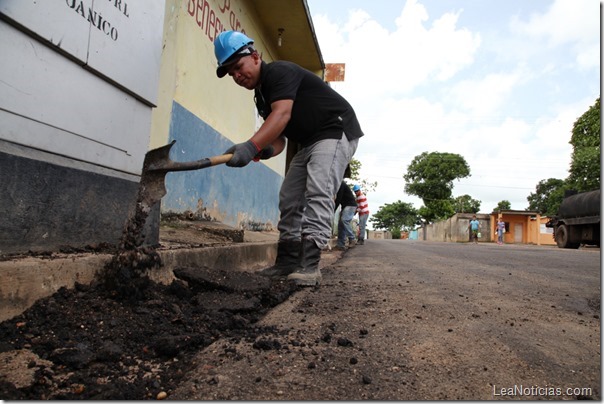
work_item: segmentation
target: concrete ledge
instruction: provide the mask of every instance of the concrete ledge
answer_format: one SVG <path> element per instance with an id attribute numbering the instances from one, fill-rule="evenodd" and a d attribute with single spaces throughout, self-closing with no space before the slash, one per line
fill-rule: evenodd
<path id="1" fill-rule="evenodd" d="M 105 266 L 112 256 L 108 254 L 93 255 L 89 254 L 73 255 L 55 258 L 25 258 L 0 262 L 0 322 L 20 314 L 40 299 L 51 295 L 62 287 L 72 288 L 76 282 L 88 285 L 94 278 L 95 274 Z M 261 242 L 235 244 L 218 247 L 173 249 L 169 250 L 158 250 L 163 266 L 158 270 L 150 271 L 149 277 L 157 282 L 169 284 L 174 278 L 173 269 L 177 267 L 200 266 L 226 270 L 240 270 L 254 271 L 270 266 L 276 258 L 277 242 Z"/>

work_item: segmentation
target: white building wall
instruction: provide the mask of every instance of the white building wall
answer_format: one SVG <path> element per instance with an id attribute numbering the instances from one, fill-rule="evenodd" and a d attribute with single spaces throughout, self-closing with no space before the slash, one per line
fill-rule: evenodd
<path id="1" fill-rule="evenodd" d="M 0 23 L 0 48 L 3 58 L 0 68 L 0 139 L 132 174 L 140 174 L 142 163 L 149 144 L 151 109 L 157 99 L 164 7 L 164 0 L 95 1 L 49 0 L 3 0 L 0 4 L 0 13 L 4 21 Z"/>
<path id="2" fill-rule="evenodd" d="M 31 250 L 54 250 L 66 245 L 78 246 L 118 241 L 128 214 L 133 209 L 144 158 L 149 146 L 152 108 L 157 101 L 162 46 L 165 0 L 0 0 L 0 180 L 0 187 L 6 191 L 0 194 L 0 254 Z"/>

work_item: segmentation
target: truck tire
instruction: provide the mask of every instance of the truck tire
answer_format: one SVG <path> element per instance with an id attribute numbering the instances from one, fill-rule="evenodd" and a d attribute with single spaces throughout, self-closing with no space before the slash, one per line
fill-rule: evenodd
<path id="1" fill-rule="evenodd" d="M 572 243 L 570 240 L 570 231 L 566 225 L 561 225 L 556 229 L 555 238 L 558 248 L 572 248 L 576 249 L 580 247 L 580 243 Z"/>

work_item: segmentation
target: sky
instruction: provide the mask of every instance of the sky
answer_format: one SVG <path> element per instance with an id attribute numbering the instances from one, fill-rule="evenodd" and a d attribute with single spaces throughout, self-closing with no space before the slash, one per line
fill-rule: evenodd
<path id="1" fill-rule="evenodd" d="M 324 63 L 345 63 L 345 80 L 331 85 L 354 106 L 365 135 L 360 141 L 355 157 L 361 163 L 360 178 L 379 184 L 366 195 L 373 214 L 383 205 L 400 201 L 410 203 L 417 208 L 423 205 L 421 199 L 405 193 L 403 176 L 414 157 L 424 152 L 456 153 L 465 158 L 472 176 L 454 181 L 453 197 L 468 195 L 481 202 L 480 213 L 490 213 L 502 199 L 509 201 L 513 210 L 528 209 L 527 198 L 541 180 L 552 178 L 566 179 L 573 147 L 569 144 L 574 122 L 593 105 L 600 93 L 600 1 L 594 0 L 307 0 Z"/>

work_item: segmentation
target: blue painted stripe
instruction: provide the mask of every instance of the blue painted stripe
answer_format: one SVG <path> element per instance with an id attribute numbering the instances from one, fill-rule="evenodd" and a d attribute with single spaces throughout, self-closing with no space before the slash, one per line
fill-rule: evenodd
<path id="1" fill-rule="evenodd" d="M 165 181 L 167 192 L 162 201 L 162 212 L 174 212 L 181 213 L 187 210 L 199 213 L 201 207 L 206 208 L 211 212 L 215 208 L 219 209 L 221 217 L 212 216 L 223 223 L 233 226 L 238 226 L 240 221 L 265 224 L 269 223 L 276 227 L 279 218 L 278 203 L 278 196 L 283 177 L 261 163 L 253 162 L 242 168 L 232 168 L 222 165 L 199 170 L 167 173 Z M 175 161 L 190 161 L 221 154 L 234 144 L 177 102 L 173 102 L 172 117 L 170 126 L 169 141 L 177 140 L 172 148 L 170 158 Z"/>

